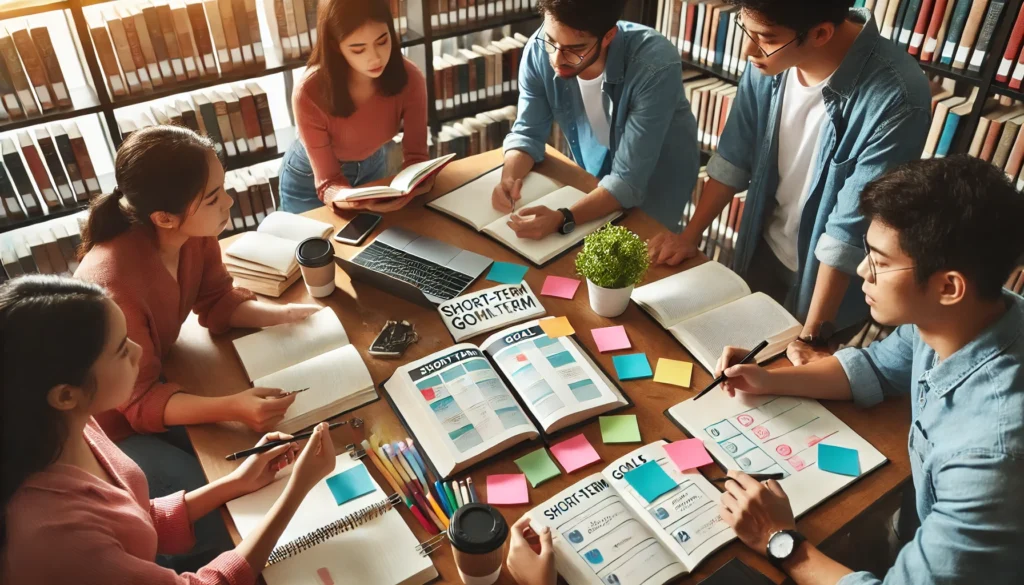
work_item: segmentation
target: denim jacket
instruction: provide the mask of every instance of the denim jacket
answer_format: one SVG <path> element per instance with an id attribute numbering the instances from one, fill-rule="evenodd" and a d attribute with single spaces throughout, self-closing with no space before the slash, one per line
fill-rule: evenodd
<path id="1" fill-rule="evenodd" d="M 1004 291 L 1008 311 L 975 339 L 943 361 L 920 338 L 915 326 L 903 325 L 884 340 L 864 349 L 844 349 L 835 354 L 849 378 L 855 402 L 866 407 L 877 403 L 885 396 L 911 394 L 912 418 L 908 446 L 921 526 L 885 577 L 885 584 L 968 584 L 1001 585 L 1020 584 L 1024 578 L 1024 370 L 1024 298 Z M 838 585 L 869 585 L 883 582 L 866 572 L 847 575 Z"/>
<path id="2" fill-rule="evenodd" d="M 820 262 L 851 275 L 851 281 L 835 322 L 841 328 L 865 319 L 868 313 L 855 268 L 863 260 L 862 237 L 868 225 L 858 210 L 860 194 L 866 184 L 892 167 L 919 158 L 930 126 L 930 93 L 927 80 L 915 60 L 880 35 L 867 9 L 852 9 L 851 19 L 865 25 L 841 64 L 822 90 L 828 118 L 809 122 L 823 125 L 810 193 L 804 205 L 798 233 L 797 254 L 799 261 L 796 284 L 785 305 L 803 322 L 809 310 Z M 747 190 L 746 206 L 736 248 L 734 269 L 742 275 L 748 270 L 755 249 L 762 240 L 765 220 L 775 207 L 778 184 L 778 129 L 787 72 L 769 78 L 748 66 L 741 82 L 717 151 L 707 166 L 708 176 L 739 191 Z"/>
<path id="3" fill-rule="evenodd" d="M 599 184 L 610 192 L 623 208 L 639 207 L 673 231 L 679 232 L 685 205 L 689 202 L 697 178 L 699 163 L 696 122 L 683 90 L 680 54 L 669 41 L 651 28 L 623 21 L 618 23 L 618 32 L 609 46 L 602 89 L 603 104 L 609 115 L 609 148 L 605 149 L 592 134 L 577 80 L 560 78 L 552 67 L 542 43 L 534 40 L 544 34 L 542 28 L 535 32 L 525 50 L 519 74 L 518 117 L 504 143 L 504 150 L 522 150 L 536 162 L 542 161 L 553 121 L 557 122 L 567 139 L 573 159 L 600 180 Z"/>

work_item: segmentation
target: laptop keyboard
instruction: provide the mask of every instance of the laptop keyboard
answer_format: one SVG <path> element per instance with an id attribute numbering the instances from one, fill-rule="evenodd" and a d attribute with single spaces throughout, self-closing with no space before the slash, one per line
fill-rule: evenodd
<path id="1" fill-rule="evenodd" d="M 446 300 L 456 297 L 473 281 L 473 277 L 412 255 L 375 240 L 355 257 L 351 262 L 409 283 L 419 288 L 426 294 Z"/>

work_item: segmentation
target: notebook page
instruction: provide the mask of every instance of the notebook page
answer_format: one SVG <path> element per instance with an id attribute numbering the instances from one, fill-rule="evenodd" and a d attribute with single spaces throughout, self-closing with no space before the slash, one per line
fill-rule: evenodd
<path id="1" fill-rule="evenodd" d="M 298 269 L 295 253 L 297 242 L 266 233 L 256 232 L 246 232 L 228 247 L 225 253 L 230 258 L 237 258 L 245 261 L 263 266 L 279 274 L 288 275 Z"/>
<path id="2" fill-rule="evenodd" d="M 500 182 L 502 169 L 500 167 L 472 181 L 429 203 L 430 206 L 455 217 L 471 225 L 477 230 L 481 230 L 489 224 L 509 215 L 495 210 L 491 204 L 491 198 L 494 187 Z M 559 188 L 559 184 L 553 180 L 538 173 L 531 172 L 524 178 L 520 200 L 516 205 L 518 209 L 530 205 L 535 201 Z"/>
<path id="3" fill-rule="evenodd" d="M 408 193 L 412 191 L 417 183 L 440 167 L 453 159 L 456 155 L 453 153 L 436 159 L 425 161 L 411 165 L 398 173 L 391 182 L 390 186 L 404 193 Z"/>
<path id="4" fill-rule="evenodd" d="M 333 225 L 299 215 L 278 211 L 274 211 L 268 215 L 258 227 L 257 232 L 277 236 L 297 243 L 311 237 L 325 238 L 329 236 L 333 230 Z"/>
<path id="5" fill-rule="evenodd" d="M 636 288 L 631 295 L 632 300 L 653 314 L 663 327 L 668 328 L 686 319 L 750 294 L 750 289 L 741 277 L 728 268 L 717 262 L 707 262 L 698 266 L 648 284 Z"/>
<path id="6" fill-rule="evenodd" d="M 334 349 L 347 345 L 349 341 L 346 333 L 336 314 L 330 307 L 326 307 L 300 322 L 271 327 L 233 341 L 235 349 L 250 380 L 256 380 Z"/>

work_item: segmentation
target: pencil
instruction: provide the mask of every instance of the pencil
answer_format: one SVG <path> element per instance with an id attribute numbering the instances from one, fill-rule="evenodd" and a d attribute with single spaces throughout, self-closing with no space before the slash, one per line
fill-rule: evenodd
<path id="1" fill-rule="evenodd" d="M 443 525 L 445 530 L 447 530 L 449 525 L 448 517 L 439 505 L 431 493 L 428 491 L 423 493 L 427 501 L 431 506 L 435 514 Z"/>
<path id="2" fill-rule="evenodd" d="M 452 487 L 458 508 L 461 508 L 465 503 L 463 500 L 461 491 L 459 487 L 458 482 L 454 481 L 452 483 Z"/>
<path id="3" fill-rule="evenodd" d="M 400 441 L 394 444 L 396 449 L 405 465 L 409 468 L 408 470 L 412 476 L 419 481 L 421 489 L 425 491 L 429 491 L 428 485 L 422 473 L 409 453 L 405 444 Z"/>
<path id="4" fill-rule="evenodd" d="M 274 441 L 270 441 L 262 445 L 227 455 L 224 459 L 232 461 L 268 451 L 278 446 L 305 440 L 313 434 L 313 430 L 301 433 L 295 435 L 290 439 Z M 341 421 L 329 425 L 328 432 L 335 429 L 348 423 L 347 421 Z"/>
<path id="5" fill-rule="evenodd" d="M 479 501 L 472 478 L 470 476 L 466 481 L 471 501 L 475 503 Z"/>
<path id="6" fill-rule="evenodd" d="M 369 444 L 369 442 L 364 439 L 361 444 L 368 455 L 372 463 L 389 484 L 395 492 L 404 495 L 404 491 L 400 488 L 391 475 L 384 467 L 380 460 Z"/>
<path id="7" fill-rule="evenodd" d="M 768 344 L 768 340 L 763 340 L 743 358 L 734 365 L 746 364 L 753 360 L 757 353 L 763 350 Z M 694 397 L 693 401 L 698 399 L 727 379 L 727 377 L 724 372 L 717 377 L 705 388 Z"/>
<path id="8" fill-rule="evenodd" d="M 389 444 L 382 444 L 381 447 L 388 458 L 397 471 L 400 478 L 407 484 L 411 483 L 411 479 L 397 459 L 396 455 L 393 453 Z"/>
<path id="9" fill-rule="evenodd" d="M 459 481 L 459 485 L 464 505 L 470 503 L 471 503 L 468 490 L 464 482 Z"/>

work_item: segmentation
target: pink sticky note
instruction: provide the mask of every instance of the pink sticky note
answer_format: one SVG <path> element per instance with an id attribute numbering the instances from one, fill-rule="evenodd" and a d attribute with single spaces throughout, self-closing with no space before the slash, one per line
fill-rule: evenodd
<path id="1" fill-rule="evenodd" d="M 591 444 L 583 434 L 579 435 L 551 446 L 550 450 L 567 473 L 569 473 L 601 460 L 600 457 Z"/>
<path id="2" fill-rule="evenodd" d="M 529 503 L 527 482 L 525 474 L 499 474 L 487 476 L 487 503 L 494 505 L 516 505 Z"/>
<path id="3" fill-rule="evenodd" d="M 555 276 L 547 276 L 541 291 L 541 295 L 568 299 L 572 299 L 581 283 L 579 280 Z"/>
<path id="4" fill-rule="evenodd" d="M 595 341 L 600 352 L 605 352 L 631 348 L 631 344 L 625 330 L 624 325 L 593 329 L 592 334 Z"/>
<path id="5" fill-rule="evenodd" d="M 665 451 L 676 465 L 680 471 L 684 471 L 697 468 L 714 462 L 705 448 L 701 439 L 687 439 L 681 440 L 665 445 Z"/>

